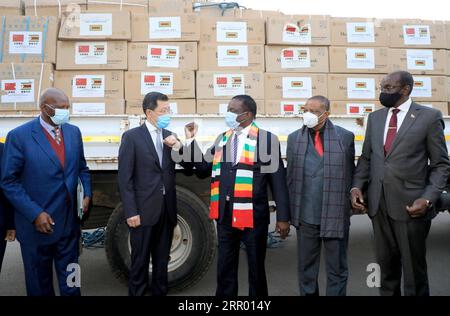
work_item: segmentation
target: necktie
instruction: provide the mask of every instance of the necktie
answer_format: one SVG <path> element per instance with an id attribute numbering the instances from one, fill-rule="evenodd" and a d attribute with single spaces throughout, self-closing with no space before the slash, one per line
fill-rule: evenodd
<path id="1" fill-rule="evenodd" d="M 59 146 L 61 142 L 61 131 L 59 126 L 57 126 L 52 130 L 55 136 L 55 140 Z"/>
<path id="2" fill-rule="evenodd" d="M 398 109 L 393 109 L 392 111 L 392 115 L 389 123 L 387 135 L 384 147 L 384 151 L 386 157 L 387 154 L 391 149 L 393 143 L 395 139 L 397 132 L 397 114 L 401 111 Z"/>
<path id="3" fill-rule="evenodd" d="M 320 132 L 321 131 L 317 130 L 315 136 L 315 148 L 318 154 L 322 157 L 323 157 L 324 151 L 321 137 L 320 136 Z"/>
<path id="4" fill-rule="evenodd" d="M 158 129 L 156 131 L 156 142 L 155 146 L 159 160 L 160 164 L 161 167 L 162 165 L 163 147 L 163 146 L 161 138 L 161 131 L 162 130 Z"/>
<path id="5" fill-rule="evenodd" d="M 233 150 L 233 164 L 237 164 L 238 160 L 237 162 L 238 156 L 237 158 L 238 146 L 238 137 L 237 133 L 235 133 L 233 138 L 233 142 L 232 146 Z"/>

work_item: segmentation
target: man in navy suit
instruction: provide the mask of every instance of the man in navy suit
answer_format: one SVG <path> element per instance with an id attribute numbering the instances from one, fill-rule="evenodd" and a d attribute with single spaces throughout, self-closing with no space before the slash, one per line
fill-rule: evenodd
<path id="1" fill-rule="evenodd" d="M 0 188 L 0 273 L 1 269 L 3 260 L 6 247 L 6 241 L 15 241 L 15 232 L 14 227 L 13 212 L 12 207 L 9 202 L 5 197 L 2 190 Z M 0 163 L 1 165 L 4 144 L 0 142 Z M 1 169 L 0 171 L 0 178 L 1 176 Z"/>
<path id="2" fill-rule="evenodd" d="M 39 100 L 41 112 L 39 117 L 10 131 L 6 140 L 2 164 L 1 184 L 5 194 L 15 209 L 15 224 L 17 232 L 17 238 L 20 242 L 25 271 L 27 294 L 34 296 L 55 296 L 53 285 L 53 264 L 58 278 L 60 294 L 64 296 L 73 295 L 80 295 L 80 288 L 67 281 L 77 270 L 74 265 L 78 263 L 80 230 L 80 222 L 77 215 L 77 204 L 76 197 L 78 178 L 83 183 L 85 196 L 83 203 L 84 211 L 87 211 L 91 195 L 91 189 L 89 171 L 85 160 L 81 132 L 76 126 L 68 124 L 70 103 L 68 97 L 60 90 L 51 88 L 44 91 Z"/>

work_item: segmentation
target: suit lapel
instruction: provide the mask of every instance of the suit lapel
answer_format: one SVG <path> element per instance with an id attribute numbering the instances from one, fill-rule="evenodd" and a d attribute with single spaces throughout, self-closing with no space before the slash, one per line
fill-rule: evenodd
<path id="1" fill-rule="evenodd" d="M 156 151 L 155 146 L 152 139 L 151 135 L 145 123 L 141 125 L 140 129 L 142 136 L 146 143 L 146 144 L 150 150 L 151 154 L 154 156 L 155 160 L 155 164 L 160 168 L 162 167 L 159 164 L 159 158 Z"/>
<path id="2" fill-rule="evenodd" d="M 374 142 L 375 146 L 374 149 L 378 150 L 381 155 L 384 156 L 384 138 L 385 126 L 389 111 L 389 109 L 387 108 L 383 108 L 379 113 L 380 118 L 379 119 L 380 124 L 377 126 L 372 126 L 372 131 L 374 135 Z M 377 122 L 377 119 L 373 121 Z"/>
<path id="3" fill-rule="evenodd" d="M 50 144 L 44 133 L 43 128 L 42 126 L 41 126 L 39 116 L 35 121 L 34 123 L 32 136 L 33 138 L 47 155 L 50 159 L 55 165 L 57 167 L 62 169 L 62 166 L 57 157 L 56 154 Z"/>
<path id="4" fill-rule="evenodd" d="M 66 125 L 62 125 L 61 128 L 61 132 L 63 137 L 65 150 L 65 159 L 64 170 L 68 170 L 69 163 L 73 162 L 72 161 L 71 156 L 72 158 L 72 144 L 73 138 Z"/>
<path id="5" fill-rule="evenodd" d="M 163 144 L 163 154 L 162 161 L 163 169 L 168 165 L 171 159 L 171 148 Z M 162 132 L 163 140 L 167 137 L 171 135 L 172 133 L 167 130 L 163 129 Z"/>

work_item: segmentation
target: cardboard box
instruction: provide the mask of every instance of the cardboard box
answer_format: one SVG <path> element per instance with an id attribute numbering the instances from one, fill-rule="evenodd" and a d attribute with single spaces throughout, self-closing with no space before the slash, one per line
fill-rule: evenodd
<path id="1" fill-rule="evenodd" d="M 445 29 L 446 29 L 445 23 L 441 21 L 409 20 L 405 19 L 400 19 L 398 20 L 393 20 L 393 23 L 390 23 L 390 47 L 395 48 L 409 48 L 413 47 L 418 48 L 447 48 L 446 35 Z"/>
<path id="2" fill-rule="evenodd" d="M 169 100 L 170 108 L 172 115 L 185 114 L 195 114 L 196 110 L 196 103 L 195 99 L 175 99 L 173 100 Z M 134 100 L 126 100 L 126 114 L 133 115 L 144 115 L 142 103 L 144 99 L 138 99 Z"/>
<path id="3" fill-rule="evenodd" d="M 284 15 L 283 13 L 279 11 L 267 10 L 256 10 L 250 9 L 240 8 L 234 10 L 234 16 L 238 18 L 243 18 L 258 19 L 267 20 L 268 17 L 279 17 Z"/>
<path id="4" fill-rule="evenodd" d="M 426 102 L 419 102 L 420 105 L 436 109 L 440 111 L 441 111 L 442 115 L 444 116 L 448 116 L 449 111 L 448 110 L 448 103 L 446 102 L 428 102 L 424 101 Z"/>
<path id="5" fill-rule="evenodd" d="M 387 48 L 374 47 L 370 48 L 346 47 L 329 47 L 330 63 L 330 73 L 389 73 L 388 56 L 389 49 Z"/>
<path id="6" fill-rule="evenodd" d="M 264 45 L 220 44 L 201 44 L 199 47 L 199 70 L 206 70 L 214 71 L 221 70 L 230 70 L 257 71 L 264 72 L 265 68 Z"/>
<path id="7" fill-rule="evenodd" d="M 267 44 L 272 45 L 311 45 L 326 46 L 331 44 L 330 29 L 330 21 L 328 16 L 281 16 L 279 17 L 269 17 L 267 20 Z"/>
<path id="8" fill-rule="evenodd" d="M 97 69 L 110 70 L 127 70 L 127 41 L 91 41 L 87 42 L 67 41 L 58 41 L 57 48 L 57 58 L 56 69 L 61 70 L 78 70 L 82 69 L 91 70 Z"/>
<path id="9" fill-rule="evenodd" d="M 14 15 L 22 15 L 21 0 L 0 0 L 0 14 L 1 16 Z"/>
<path id="10" fill-rule="evenodd" d="M 53 86 L 53 68 L 52 64 L 22 63 L 4 63 L 0 65 L 0 111 L 35 111 L 39 109 L 39 97 L 42 91 Z"/>
<path id="11" fill-rule="evenodd" d="M 270 100 L 291 99 L 304 100 L 316 95 L 320 95 L 327 96 L 327 74 L 294 73 L 296 74 L 289 73 L 265 73 L 265 83 L 266 99 Z"/>
<path id="12" fill-rule="evenodd" d="M 217 100 L 230 99 L 234 96 L 242 94 L 246 94 L 249 95 L 255 99 L 264 99 L 265 91 L 264 78 L 264 74 L 260 72 L 234 71 L 199 71 L 197 74 L 196 86 L 197 90 L 197 99 L 211 100 L 213 99 Z"/>
<path id="13" fill-rule="evenodd" d="M 87 8 L 88 12 L 109 12 L 126 11 L 132 13 L 144 13 L 144 14 L 148 13 L 148 0 L 87 0 Z"/>
<path id="14" fill-rule="evenodd" d="M 64 91 L 69 97 L 72 102 L 84 102 L 87 100 L 97 100 L 102 103 L 104 99 L 124 99 L 124 72 L 119 70 L 84 70 L 76 71 L 60 70 L 55 72 L 55 82 L 54 86 Z"/>
<path id="15" fill-rule="evenodd" d="M 414 75 L 414 86 L 413 90 L 411 94 L 411 98 L 415 101 L 430 102 L 430 101 L 441 102 L 448 101 L 448 87 L 448 78 L 443 76 L 420 76 Z"/>
<path id="16" fill-rule="evenodd" d="M 328 74 L 328 98 L 331 100 L 338 100 L 342 101 L 351 100 L 378 100 L 380 92 L 380 84 L 385 75 L 347 74 Z"/>
<path id="17" fill-rule="evenodd" d="M 148 0 L 148 13 L 154 15 L 165 15 L 167 14 L 172 15 L 176 15 L 193 14 L 193 0 Z"/>
<path id="18" fill-rule="evenodd" d="M 389 23 L 385 20 L 365 18 L 331 18 L 330 22 L 331 28 L 331 45 L 336 46 L 366 46 L 364 47 L 378 46 L 385 47 L 389 45 Z"/>
<path id="19" fill-rule="evenodd" d="M 200 40 L 204 43 L 221 43 L 260 44 L 265 45 L 265 25 L 263 19 L 228 18 L 224 17 L 217 18 L 201 17 L 201 33 Z"/>
<path id="20" fill-rule="evenodd" d="M 389 49 L 389 72 L 401 70 L 406 70 L 412 74 L 447 75 L 448 52 L 445 50 L 419 49 Z"/>
<path id="21" fill-rule="evenodd" d="M 95 12 L 85 13 L 75 13 L 68 17 L 63 17 L 62 20 L 59 35 L 59 39 L 64 40 L 80 40 L 103 39 L 127 40 L 131 39 L 130 12 L 122 12 L 98 13 Z"/>
<path id="22" fill-rule="evenodd" d="M 129 71 L 125 72 L 125 86 L 127 87 L 125 90 L 125 99 L 128 100 L 143 99 L 147 93 L 155 91 L 165 94 L 171 99 L 186 99 L 195 98 L 195 72 L 190 70 L 177 70 L 167 71 L 168 70 L 160 72 L 144 71 Z"/>
<path id="23" fill-rule="evenodd" d="M 121 99 L 108 99 L 106 98 L 101 100 L 97 99 L 88 99 L 80 101 L 76 101 L 72 102 L 70 110 L 73 115 L 79 115 L 83 116 L 88 115 L 116 115 L 125 114 L 125 100 Z"/>
<path id="24" fill-rule="evenodd" d="M 55 63 L 56 59 L 56 46 L 58 22 L 56 17 L 46 16 L 39 17 L 13 16 L 7 16 L 2 19 L 4 23 L 0 24 L 0 34 L 3 34 L 3 47 L 1 48 L 3 52 L 0 56 L 0 62 L 30 63 Z M 2 41 L 0 41 L 1 46 Z"/>
<path id="25" fill-rule="evenodd" d="M 146 42 L 132 42 L 128 44 L 128 70 L 132 71 L 139 70 L 169 70 L 173 69 L 190 70 L 198 70 L 197 43 L 195 42 L 154 42 L 150 43 Z"/>
<path id="26" fill-rule="evenodd" d="M 325 73 L 329 72 L 329 64 L 328 47 L 311 47 L 289 46 L 266 46 L 265 48 L 266 72 L 296 72 L 319 73 Z"/>
<path id="27" fill-rule="evenodd" d="M 85 12 L 87 8 L 86 4 L 86 0 L 24 0 L 25 10 L 25 16 L 55 16 L 61 18 L 62 16 L 70 14 L 74 10 L 81 12 Z"/>
<path id="28" fill-rule="evenodd" d="M 194 14 L 186 15 L 153 15 L 135 14 L 131 20 L 132 35 L 131 40 L 134 42 L 144 41 L 157 42 L 191 41 L 199 41 L 200 37 L 200 22 L 199 17 Z"/>
<path id="29" fill-rule="evenodd" d="M 330 100 L 330 109 L 331 115 L 367 115 L 373 112 L 382 108 L 384 108 L 379 101 L 365 100 L 340 101 Z"/>
<path id="30" fill-rule="evenodd" d="M 285 99 L 283 100 L 266 100 L 265 105 L 266 114 L 271 115 L 284 115 L 288 116 L 295 115 L 300 115 L 304 113 L 304 107 L 307 99 L 299 100 L 293 100 Z"/>
<path id="31" fill-rule="evenodd" d="M 223 115 L 227 112 L 227 108 L 230 101 L 232 97 L 228 99 L 216 100 L 197 100 L 197 114 L 216 114 Z M 257 107 L 257 116 L 265 113 L 265 104 L 264 100 L 255 100 Z"/>
<path id="32" fill-rule="evenodd" d="M 446 48 L 449 49 L 450 49 L 450 21 L 445 21 L 446 37 L 446 45 L 447 43 Z"/>

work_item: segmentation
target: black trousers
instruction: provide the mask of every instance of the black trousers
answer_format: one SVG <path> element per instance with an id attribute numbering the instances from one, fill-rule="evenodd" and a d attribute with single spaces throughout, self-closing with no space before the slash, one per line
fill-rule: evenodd
<path id="1" fill-rule="evenodd" d="M 136 228 L 130 228 L 131 258 L 131 263 L 129 281 L 129 296 L 141 296 L 145 295 L 149 282 L 149 272 L 150 256 L 152 260 L 152 277 L 150 289 L 152 296 L 163 296 L 168 294 L 168 266 L 174 228 L 174 224 L 170 221 L 166 207 L 163 202 L 163 211 L 158 223 L 152 226 L 140 226 Z"/>
<path id="2" fill-rule="evenodd" d="M 347 252 L 348 244 L 348 228 L 343 239 L 333 238 L 320 238 L 320 226 L 301 223 L 297 231 L 298 251 L 298 265 L 299 285 L 300 295 L 304 296 L 319 295 L 318 278 L 319 274 L 321 250 L 323 244 L 325 251 L 327 281 L 326 296 L 345 296 L 348 277 Z"/>
<path id="3" fill-rule="evenodd" d="M 216 296 L 238 296 L 238 277 L 239 255 L 241 242 L 244 243 L 247 255 L 248 266 L 249 296 L 266 297 L 268 293 L 267 281 L 265 271 L 265 261 L 268 232 L 268 225 L 255 223 L 254 228 L 252 229 L 239 230 L 231 226 L 231 211 L 224 218 L 221 223 L 217 223 L 218 237 L 218 254 L 217 285 Z M 225 208 L 230 211 L 228 204 Z"/>
<path id="4" fill-rule="evenodd" d="M 6 248 L 6 244 L 8 242 L 4 240 L 6 236 L 6 229 L 3 229 L 1 226 L 0 228 L 0 271 L 1 273 L 2 264 Z"/>
<path id="5" fill-rule="evenodd" d="M 429 288 L 426 257 L 426 241 L 431 225 L 431 220 L 413 219 L 409 221 L 396 221 L 389 217 L 386 206 L 386 202 L 383 193 L 382 195 L 379 209 L 377 213 L 372 219 L 375 241 L 377 260 L 381 270 L 381 283 L 380 294 L 384 296 L 397 296 L 401 295 L 401 278 L 403 269 L 404 285 L 404 295 L 409 296 L 429 296 Z"/>

